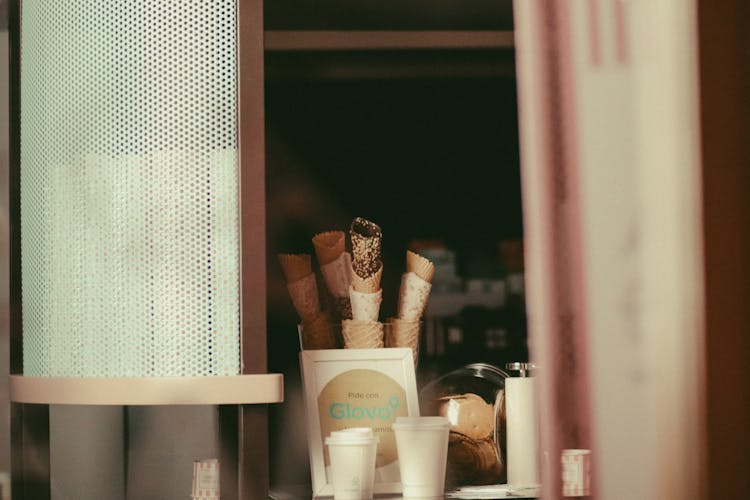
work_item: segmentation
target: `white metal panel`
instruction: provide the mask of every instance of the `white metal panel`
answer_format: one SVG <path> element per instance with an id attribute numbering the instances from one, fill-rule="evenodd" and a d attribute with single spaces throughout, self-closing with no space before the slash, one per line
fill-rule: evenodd
<path id="1" fill-rule="evenodd" d="M 35 376 L 151 376 L 230 375 L 239 373 L 239 260 L 237 138 L 237 11 L 236 1 L 24 0 L 21 6 L 21 199 L 24 374 Z"/>

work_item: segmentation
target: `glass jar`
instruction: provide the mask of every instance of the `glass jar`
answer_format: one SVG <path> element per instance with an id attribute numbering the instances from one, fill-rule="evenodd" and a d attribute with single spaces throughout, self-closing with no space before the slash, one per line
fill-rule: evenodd
<path id="1" fill-rule="evenodd" d="M 482 363 L 468 365 L 444 375 L 429 383 L 420 391 L 421 415 L 438 415 L 447 417 L 451 423 L 446 476 L 447 487 L 452 487 L 506 483 L 506 452 L 504 386 L 507 373 L 495 366 Z"/>

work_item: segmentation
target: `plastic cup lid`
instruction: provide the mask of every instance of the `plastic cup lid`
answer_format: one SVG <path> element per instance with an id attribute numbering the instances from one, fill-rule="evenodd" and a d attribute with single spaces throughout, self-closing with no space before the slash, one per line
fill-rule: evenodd
<path id="1" fill-rule="evenodd" d="M 397 428 L 408 429 L 423 429 L 450 428 L 450 422 L 446 417 L 432 416 L 425 416 L 423 417 L 397 417 L 395 423 L 391 426 L 395 429 Z"/>
<path id="2" fill-rule="evenodd" d="M 334 431 L 326 438 L 325 443 L 328 444 L 368 444 L 379 442 L 379 438 L 374 435 L 371 428 L 351 428 L 338 431 Z"/>

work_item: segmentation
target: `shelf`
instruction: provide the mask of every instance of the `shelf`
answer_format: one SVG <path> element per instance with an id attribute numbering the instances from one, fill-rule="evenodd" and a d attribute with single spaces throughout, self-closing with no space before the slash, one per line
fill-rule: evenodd
<path id="1" fill-rule="evenodd" d="M 514 47 L 513 31 L 498 30 L 490 31 L 332 31 L 270 30 L 265 32 L 264 46 L 266 51 L 341 51 L 386 50 L 447 49 L 502 49 Z"/>
<path id="2" fill-rule="evenodd" d="M 466 306 L 479 306 L 489 308 L 495 308 L 503 306 L 505 302 L 505 296 L 503 292 L 489 292 L 485 293 L 473 292 L 468 293 L 462 292 L 434 294 L 430 297 L 424 314 L 426 319 L 431 319 L 456 315 L 460 313 Z"/>
<path id="3" fill-rule="evenodd" d="M 283 374 L 260 374 L 255 375 L 188 377 L 100 378 L 34 377 L 15 375 L 9 377 L 10 400 L 17 403 L 87 405 L 208 405 L 231 404 L 257 404 L 278 403 L 283 401 Z"/>
<path id="4" fill-rule="evenodd" d="M 378 29 L 412 29 L 429 30 L 460 29 L 464 30 L 481 29 L 513 29 L 513 0 L 410 0 L 402 1 L 358 0 L 354 2 L 343 2 L 339 0 L 275 0 L 264 3 L 264 25 L 269 29 L 305 29 L 310 30 L 333 29 Z"/>
<path id="5" fill-rule="evenodd" d="M 497 484 L 499 485 L 476 486 L 467 486 L 457 489 L 445 491 L 445 499 L 497 499 L 512 498 L 516 500 L 533 500 L 539 497 L 541 492 L 539 487 L 535 487 L 513 490 L 505 484 Z M 311 485 L 286 485 L 280 486 L 278 485 L 270 490 L 269 498 L 276 500 L 288 500 L 309 499 L 311 496 Z M 384 495 L 378 495 L 378 500 L 395 500 L 404 498 L 399 494 Z"/>

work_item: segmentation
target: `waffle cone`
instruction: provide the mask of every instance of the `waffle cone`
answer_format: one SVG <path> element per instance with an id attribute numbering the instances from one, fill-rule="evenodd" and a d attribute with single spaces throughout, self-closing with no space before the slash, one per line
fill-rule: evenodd
<path id="1" fill-rule="evenodd" d="M 409 321 L 396 318 L 389 319 L 386 342 L 387 347 L 407 347 L 412 349 L 414 363 L 416 364 L 419 353 L 420 327 L 420 321 Z"/>
<path id="2" fill-rule="evenodd" d="M 307 254 L 279 254 L 278 259 L 285 277 L 287 283 L 295 282 L 303 278 L 312 273 L 311 257 Z"/>
<path id="3" fill-rule="evenodd" d="M 363 278 L 367 278 L 374 274 L 382 265 L 382 233 L 380 227 L 372 222 L 360 217 L 356 217 L 352 223 L 350 229 L 350 236 L 352 247 L 352 266 L 355 274 Z"/>
<path id="4" fill-rule="evenodd" d="M 338 258 L 345 250 L 345 233 L 342 231 L 327 231 L 315 235 L 312 239 L 318 261 L 321 266 L 332 262 Z"/>
<path id="5" fill-rule="evenodd" d="M 351 320 L 344 320 L 342 323 L 342 330 L 345 346 L 348 349 L 356 348 L 360 349 L 365 348 L 382 348 L 384 345 L 384 333 L 383 324 L 378 322 Z"/>
<path id="6" fill-rule="evenodd" d="M 398 304 L 398 317 L 401 319 L 415 321 L 420 319 L 426 307 L 431 287 L 431 283 L 428 282 L 412 272 L 407 272 L 402 275 L 401 285 L 399 293 Z"/>
<path id="7" fill-rule="evenodd" d="M 373 293 L 364 293 L 356 291 L 353 286 L 350 289 L 350 298 L 352 314 L 352 319 L 363 321 L 377 321 L 379 316 L 379 312 L 382 301 L 382 290 L 380 289 Z"/>
<path id="8" fill-rule="evenodd" d="M 363 293 L 374 293 L 380 290 L 381 288 L 380 284 L 382 276 L 383 268 L 382 263 L 377 271 L 369 277 L 365 278 L 360 277 L 357 273 L 352 273 L 352 285 L 355 291 Z"/>
<path id="9" fill-rule="evenodd" d="M 407 272 L 412 272 L 430 284 L 435 274 L 435 268 L 432 262 L 422 256 L 411 251 L 407 250 L 406 255 L 406 268 Z"/>
<path id="10" fill-rule="evenodd" d="M 304 320 L 317 314 L 320 310 L 320 302 L 315 275 L 311 273 L 301 279 L 287 284 L 287 288 L 293 304 L 300 318 Z"/>
<path id="11" fill-rule="evenodd" d="M 336 259 L 328 263 L 321 265 L 320 269 L 327 288 L 334 297 L 348 297 L 353 275 L 351 259 L 349 252 L 342 252 Z"/>
<path id="12" fill-rule="evenodd" d="M 302 321 L 300 328 L 302 347 L 303 350 L 323 349 L 332 349 L 336 348 L 336 343 L 333 326 L 328 315 L 324 312 L 318 312 L 318 313 Z"/>

